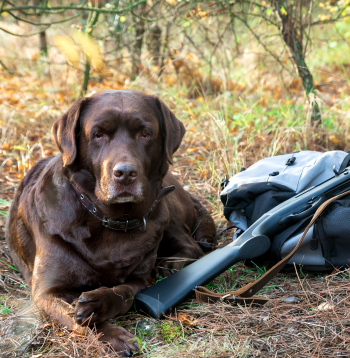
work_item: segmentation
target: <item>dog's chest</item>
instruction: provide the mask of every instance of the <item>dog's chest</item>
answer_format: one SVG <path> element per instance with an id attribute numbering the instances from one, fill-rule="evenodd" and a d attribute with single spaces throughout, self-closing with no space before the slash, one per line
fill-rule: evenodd
<path id="1" fill-rule="evenodd" d="M 84 253 L 85 261 L 95 273 L 90 279 L 98 281 L 98 284 L 107 286 L 119 284 L 124 282 L 130 274 L 145 274 L 153 269 L 159 243 L 162 237 L 162 228 L 156 228 L 159 230 L 149 230 L 148 232 L 142 233 L 137 229 L 127 232 L 116 232 L 109 229 L 104 229 L 98 233 L 89 238 L 84 241 Z"/>

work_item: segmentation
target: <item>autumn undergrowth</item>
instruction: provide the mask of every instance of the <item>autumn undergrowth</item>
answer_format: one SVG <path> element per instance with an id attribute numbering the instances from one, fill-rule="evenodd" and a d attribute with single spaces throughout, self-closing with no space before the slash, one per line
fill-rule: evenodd
<path id="1" fill-rule="evenodd" d="M 302 150 L 349 150 L 350 94 L 348 83 L 350 65 L 344 53 L 350 49 L 335 36 L 338 30 L 345 39 L 350 37 L 350 24 L 341 24 L 335 28 L 325 26 L 318 39 L 310 45 L 308 63 L 314 73 L 322 112 L 322 122 L 309 123 L 310 110 L 295 69 L 289 66 L 291 72 L 282 81 L 279 68 L 264 63 L 260 59 L 263 49 L 254 45 L 252 38 L 245 34 L 244 39 L 248 50 L 237 57 L 228 79 L 219 67 L 214 70 L 215 80 L 220 81 L 220 90 L 198 89 L 197 95 L 190 84 L 192 73 L 198 64 L 195 56 L 179 55 L 186 59 L 187 66 L 180 68 L 180 75 L 188 81 L 178 82 L 172 66 L 167 66 L 161 78 L 157 77 L 158 70 L 149 63 L 141 75 L 134 81 L 130 81 L 122 70 L 109 69 L 103 73 L 94 72 L 89 84 L 88 95 L 104 89 L 135 89 L 161 97 L 183 123 L 187 131 L 181 146 L 174 156 L 174 166 L 170 169 L 186 189 L 203 203 L 213 216 L 218 229 L 226 227 L 220 200 L 220 184 L 223 179 L 228 178 L 264 157 Z M 203 305 L 190 298 L 161 322 L 146 318 L 148 325 L 153 327 L 150 334 L 145 334 L 138 326 L 144 317 L 132 311 L 114 322 L 125 327 L 139 339 L 144 357 L 268 357 L 345 356 L 349 351 L 350 313 L 347 298 L 349 270 L 328 275 L 307 273 L 300 267 L 297 276 L 295 271 L 279 274 L 259 293 L 272 299 L 263 308 L 235 306 L 225 304 Z M 20 182 L 29 169 L 39 160 L 57 153 L 50 131 L 53 121 L 68 109 L 77 97 L 82 73 L 67 66 L 65 56 L 55 47 L 50 48 L 50 58 L 39 58 L 34 39 L 15 39 L 0 32 L 0 57 L 9 63 L 10 74 L 0 68 L 0 218 L 1 236 L 9 205 Z M 30 290 L 12 263 L 3 239 L 0 248 L 0 354 L 8 351 L 8 356 L 49 357 L 63 356 L 80 357 L 104 357 L 103 344 L 98 342 L 93 332 L 83 337 L 75 335 L 46 316 L 40 315 L 30 301 Z M 260 277 L 269 267 L 262 263 L 251 263 L 249 267 L 238 263 L 206 286 L 217 292 L 234 290 Z M 219 239 L 219 248 L 232 240 L 232 232 Z M 204 88 L 208 73 L 201 69 Z M 327 302 L 329 308 L 321 311 L 320 304 Z M 49 37 L 58 34 L 59 30 L 50 30 Z M 24 327 L 19 332 L 15 327 Z"/>

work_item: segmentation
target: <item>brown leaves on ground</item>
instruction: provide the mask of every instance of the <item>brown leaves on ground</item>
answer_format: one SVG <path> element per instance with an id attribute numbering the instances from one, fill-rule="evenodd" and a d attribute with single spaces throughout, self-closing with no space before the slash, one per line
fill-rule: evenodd
<path id="1" fill-rule="evenodd" d="M 177 315 L 177 317 L 178 321 L 182 323 L 183 326 L 194 326 L 198 325 L 198 321 L 195 318 L 184 313 Z"/>
<path id="2" fill-rule="evenodd" d="M 188 191 L 193 194 L 209 209 L 219 225 L 222 219 L 222 207 L 218 196 L 220 179 L 235 170 L 251 165 L 263 156 L 294 151 L 307 145 L 310 150 L 345 149 L 348 137 L 347 124 L 339 121 L 344 129 L 332 134 L 324 128 L 310 128 L 313 136 L 305 134 L 302 129 L 284 128 L 274 131 L 257 131 L 262 115 L 249 121 L 232 119 L 234 115 L 247 115 L 253 110 L 243 102 L 248 98 L 264 111 L 280 105 L 297 104 L 303 106 L 305 101 L 300 78 L 289 78 L 283 87 L 272 70 L 244 80 L 213 76 L 209 78 L 202 71 L 203 61 L 194 53 L 187 52 L 181 42 L 172 54 L 160 79 L 159 68 L 139 65 L 142 71 L 135 88 L 151 94 L 160 94 L 186 126 L 187 133 L 179 150 L 175 155 L 172 171 Z M 189 299 L 167 320 L 181 322 L 181 345 L 166 344 L 157 333 L 145 339 L 147 356 L 158 357 L 174 356 L 181 357 L 313 357 L 349 356 L 350 338 L 349 270 L 342 273 L 336 272 L 329 276 L 304 275 L 301 287 L 294 273 L 281 273 L 261 292 L 272 300 L 266 305 L 258 308 L 226 305 L 228 304 L 203 305 Z M 98 45 L 85 38 L 58 37 L 56 43 L 60 50 L 51 47 L 50 52 L 55 59 L 45 64 L 40 59 L 35 38 L 26 39 L 26 52 L 20 47 L 21 57 L 11 63 L 5 55 L 1 57 L 11 70 L 11 74 L 0 68 L 0 185 L 1 199 L 0 212 L 6 212 L 21 180 L 31 167 L 41 159 L 57 153 L 50 131 L 51 123 L 70 107 L 77 95 L 76 87 L 81 83 L 82 73 L 71 66 L 64 67 L 54 63 L 68 59 L 73 67 L 83 60 L 82 52 L 90 58 L 94 69 L 89 84 L 89 93 L 110 89 L 128 89 L 132 83 L 128 72 L 123 70 L 129 65 L 123 58 L 105 63 Z M 8 313 L 0 314 L 0 351 L 5 352 L 3 344 L 16 356 L 15 350 L 24 342 L 29 355 L 40 357 L 106 357 L 106 347 L 90 329 L 83 335 L 70 331 L 36 312 L 35 324 L 20 334 L 3 335 L 7 328 L 19 326 L 29 319 L 22 307 L 30 302 L 30 290 L 19 273 L 14 269 L 3 238 L 4 214 L 0 219 L 0 298 L 0 307 L 6 307 Z M 336 70 L 343 71 L 335 68 L 320 72 L 320 80 L 315 84 L 331 111 L 338 111 L 339 117 L 349 118 L 338 97 L 350 94 L 347 82 L 334 82 Z M 227 292 L 233 285 L 241 286 L 256 278 L 254 273 L 241 264 L 214 281 L 215 286 L 224 285 Z M 130 313 L 116 322 L 137 335 L 137 323 L 144 317 L 135 313 Z M 207 14 L 197 7 L 188 16 L 205 19 Z M 266 122 L 273 123 L 279 114 L 266 114 Z M 244 67 L 245 55 L 235 59 L 235 65 Z M 216 114 L 222 110 L 225 120 L 215 122 Z M 242 102 L 242 107 L 235 107 L 231 102 Z M 176 1 L 168 0 L 169 6 L 176 5 Z M 23 60 L 22 52 L 28 53 Z M 253 62 L 260 60 L 255 55 Z"/>

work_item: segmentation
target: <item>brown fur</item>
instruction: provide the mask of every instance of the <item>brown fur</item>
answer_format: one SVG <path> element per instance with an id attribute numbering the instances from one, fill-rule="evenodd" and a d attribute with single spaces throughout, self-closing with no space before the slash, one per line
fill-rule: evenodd
<path id="1" fill-rule="evenodd" d="M 121 327 L 117 327 L 107 322 L 111 318 L 124 314 L 131 308 L 134 295 L 148 286 L 151 273 L 155 266 L 157 256 L 170 256 L 195 259 L 202 255 L 201 247 L 207 249 L 215 236 L 215 226 L 208 212 L 182 188 L 173 175 L 167 172 L 173 154 L 179 146 L 185 131 L 183 126 L 165 104 L 156 97 L 133 91 L 102 91 L 88 98 L 79 99 L 53 126 L 53 134 L 61 154 L 54 157 L 43 159 L 32 168 L 22 182 L 11 207 L 6 228 L 6 238 L 14 263 L 32 289 L 33 298 L 37 305 L 68 328 L 82 330 L 85 325 L 95 325 L 103 340 L 108 341 L 114 349 L 126 355 L 137 350 L 131 334 Z M 176 189 L 159 203 L 144 233 L 137 228 L 126 232 L 108 229 L 83 207 L 72 187 L 71 182 L 110 219 L 143 217 L 149 212 L 162 186 L 175 185 Z M 170 269 L 181 269 L 183 262 L 162 261 L 159 273 L 165 276 L 170 274 Z M 133 175 L 122 179 L 115 168 L 126 163 L 134 169 Z"/>

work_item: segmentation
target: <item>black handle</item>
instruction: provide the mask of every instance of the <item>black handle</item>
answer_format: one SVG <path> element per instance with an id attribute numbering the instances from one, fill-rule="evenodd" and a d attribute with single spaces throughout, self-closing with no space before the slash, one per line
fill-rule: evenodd
<path id="1" fill-rule="evenodd" d="M 303 205 L 302 207 L 295 211 L 291 214 L 284 217 L 279 221 L 279 225 L 290 225 L 299 221 L 313 214 L 316 210 L 326 199 L 324 195 L 321 195 L 320 197 L 315 200 L 311 200 Z"/>

